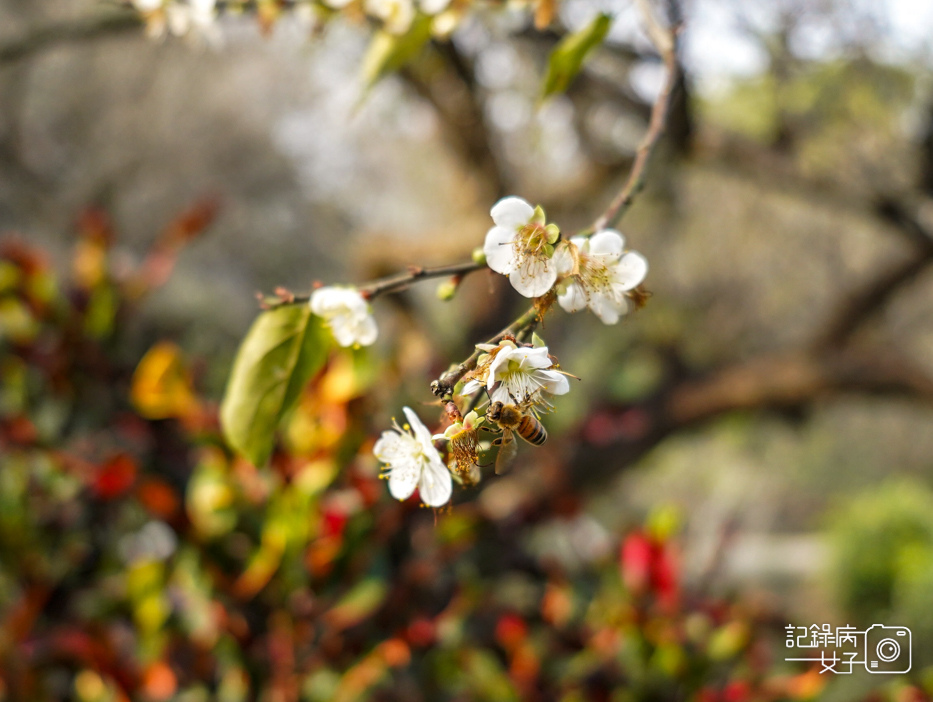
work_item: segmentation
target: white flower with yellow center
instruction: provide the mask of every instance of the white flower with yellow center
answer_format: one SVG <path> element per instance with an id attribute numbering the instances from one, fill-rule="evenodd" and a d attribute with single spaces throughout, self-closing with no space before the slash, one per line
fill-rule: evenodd
<path id="1" fill-rule="evenodd" d="M 531 405 L 541 408 L 549 408 L 548 398 L 553 395 L 562 395 L 570 391 L 569 382 L 564 374 L 559 372 L 549 356 L 547 347 L 520 347 L 507 340 L 488 350 L 490 360 L 479 367 L 479 374 L 465 384 L 461 392 L 467 396 L 485 386 L 490 401 L 506 404 Z"/>
<path id="2" fill-rule="evenodd" d="M 508 277 L 515 290 L 527 297 L 538 297 L 547 293 L 556 281 L 558 270 L 554 260 L 554 245 L 561 234 L 555 224 L 546 224 L 545 213 L 540 206 L 534 208 L 524 199 L 517 197 L 507 197 L 498 201 L 490 210 L 495 226 L 488 231 L 483 248 L 487 263 L 491 269 Z"/>
<path id="3" fill-rule="evenodd" d="M 624 237 L 616 230 L 604 229 L 587 238 L 574 236 L 567 245 L 562 245 L 555 256 L 560 274 L 568 277 L 558 286 L 558 304 L 569 313 L 589 307 L 605 325 L 615 324 L 628 310 L 627 293 L 639 285 L 644 279 L 648 270 L 647 260 L 640 254 L 634 251 L 624 252 Z"/>
<path id="4" fill-rule="evenodd" d="M 373 344 L 377 337 L 378 330 L 369 305 L 357 288 L 331 286 L 320 288 L 314 291 L 310 299 L 310 308 L 314 314 L 324 319 L 340 346 L 347 347 L 356 345 L 365 346 Z"/>
<path id="5" fill-rule="evenodd" d="M 407 406 L 403 410 L 408 421 L 408 432 L 398 427 L 384 432 L 374 446 L 373 453 L 379 460 L 388 465 L 385 469 L 388 480 L 390 495 L 399 500 L 404 500 L 411 496 L 416 488 L 424 504 L 433 507 L 441 507 L 449 501 L 452 491 L 452 478 L 433 443 L 431 434 L 415 413 Z"/>

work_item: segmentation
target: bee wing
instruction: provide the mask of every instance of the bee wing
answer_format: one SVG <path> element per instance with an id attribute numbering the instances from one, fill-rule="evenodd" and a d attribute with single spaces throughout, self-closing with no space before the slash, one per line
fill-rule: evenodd
<path id="1" fill-rule="evenodd" d="M 504 429 L 502 438 L 497 441 L 500 446 L 495 466 L 495 474 L 501 474 L 505 472 L 517 454 L 517 444 L 514 439 L 513 432 L 508 429 Z"/>

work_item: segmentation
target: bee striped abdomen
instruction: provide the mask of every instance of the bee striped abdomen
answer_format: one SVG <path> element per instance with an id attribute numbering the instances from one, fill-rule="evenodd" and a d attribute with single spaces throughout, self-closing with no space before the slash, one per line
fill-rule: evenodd
<path id="1" fill-rule="evenodd" d="M 524 415 L 520 421 L 516 430 L 519 435 L 525 440 L 534 445 L 542 445 L 547 439 L 547 432 L 543 424 L 532 416 Z"/>

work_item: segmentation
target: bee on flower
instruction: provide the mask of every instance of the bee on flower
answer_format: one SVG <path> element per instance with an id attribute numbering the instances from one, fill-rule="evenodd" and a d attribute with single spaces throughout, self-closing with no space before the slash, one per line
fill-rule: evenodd
<path id="1" fill-rule="evenodd" d="M 510 339 L 505 339 L 497 345 L 480 345 L 476 347 L 486 352 L 478 361 L 476 369 L 467 376 L 467 380 L 462 389 L 463 395 L 470 395 L 481 389 L 485 389 L 491 403 L 513 404 L 527 406 L 534 411 L 546 411 L 551 408 L 550 397 L 568 393 L 570 388 L 566 374 L 558 369 L 548 352 L 547 346 L 520 346 Z"/>

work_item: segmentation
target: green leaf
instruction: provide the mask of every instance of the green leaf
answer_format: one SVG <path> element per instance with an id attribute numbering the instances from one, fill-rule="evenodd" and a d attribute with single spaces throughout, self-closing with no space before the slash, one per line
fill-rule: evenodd
<path id="1" fill-rule="evenodd" d="M 564 93 L 581 69 L 586 58 L 591 51 L 602 43 L 608 33 L 612 20 L 611 15 L 599 14 L 588 26 L 566 36 L 552 52 L 549 58 L 548 70 L 543 85 L 542 98 L 546 98 L 556 93 Z"/>
<path id="2" fill-rule="evenodd" d="M 431 35 L 431 20 L 429 16 L 418 14 L 405 34 L 397 35 L 383 30 L 375 32 L 362 62 L 361 77 L 364 84 L 364 94 L 384 76 L 401 68 L 414 58 L 429 40 Z"/>
<path id="3" fill-rule="evenodd" d="M 307 305 L 286 305 L 264 312 L 256 319 L 241 345 L 235 359 L 220 411 L 220 417 L 225 437 L 230 445 L 257 466 L 264 464 L 273 449 L 275 430 L 284 414 L 292 408 L 304 387 L 325 362 L 330 344 L 330 337 L 321 319 L 312 314 Z"/>

